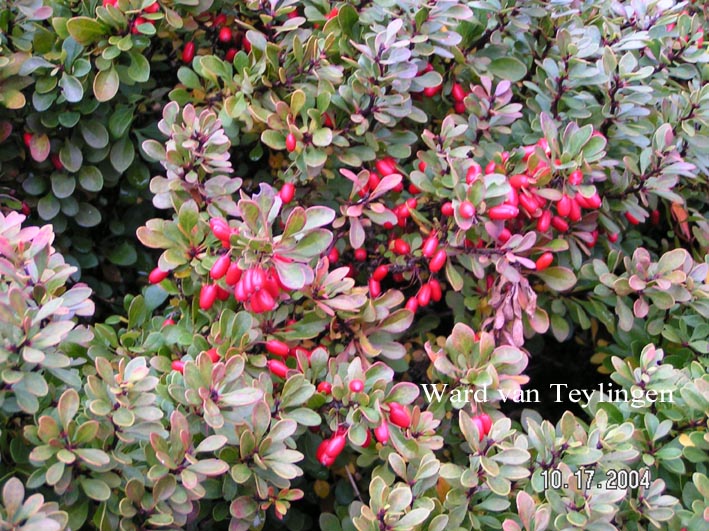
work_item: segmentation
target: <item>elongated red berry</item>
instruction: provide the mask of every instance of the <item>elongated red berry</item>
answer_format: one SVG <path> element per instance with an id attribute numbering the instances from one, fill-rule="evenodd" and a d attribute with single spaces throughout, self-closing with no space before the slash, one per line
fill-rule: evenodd
<path id="1" fill-rule="evenodd" d="M 150 272 L 148 279 L 151 284 L 157 284 L 161 282 L 166 279 L 169 275 L 169 271 L 164 271 L 157 267 Z"/>
<path id="2" fill-rule="evenodd" d="M 467 94 L 466 94 L 465 90 L 461 84 L 456 82 L 452 85 L 451 94 L 452 98 L 457 102 L 462 102 L 465 98 Z"/>
<path id="3" fill-rule="evenodd" d="M 195 42 L 189 41 L 184 45 L 181 56 L 183 63 L 190 64 L 194 58 L 195 54 Z"/>
<path id="4" fill-rule="evenodd" d="M 397 173 L 396 160 L 391 157 L 383 157 L 385 158 L 376 161 L 375 166 L 378 172 L 383 176 L 387 176 L 392 174 Z"/>
<path id="5" fill-rule="evenodd" d="M 416 297 L 410 297 L 407 301 L 405 305 L 405 308 L 413 313 L 416 313 L 419 307 L 419 305 Z"/>
<path id="6" fill-rule="evenodd" d="M 172 370 L 176 371 L 180 373 L 184 373 L 184 368 L 185 364 L 184 362 L 179 360 L 176 360 L 172 362 L 171 366 Z"/>
<path id="7" fill-rule="evenodd" d="M 374 429 L 374 433 L 376 440 L 382 444 L 387 444 L 389 437 L 389 430 L 386 421 L 382 420 L 381 424 Z"/>
<path id="8" fill-rule="evenodd" d="M 382 291 L 380 282 L 373 278 L 369 278 L 368 285 L 371 298 L 376 298 L 380 296 Z"/>
<path id="9" fill-rule="evenodd" d="M 288 152 L 294 152 L 297 146 L 297 140 L 294 134 L 292 133 L 288 133 L 285 140 L 286 148 Z"/>
<path id="10" fill-rule="evenodd" d="M 550 227 L 552 216 L 552 212 L 549 210 L 545 210 L 542 214 L 537 220 L 537 224 L 536 227 L 537 231 L 542 232 L 546 232 Z"/>
<path id="11" fill-rule="evenodd" d="M 269 360 L 267 363 L 267 367 L 272 374 L 281 378 L 285 378 L 288 370 L 288 368 L 284 362 L 280 360 Z"/>
<path id="12" fill-rule="evenodd" d="M 159 4 L 155 1 L 154 3 L 147 6 L 143 9 L 143 12 L 151 14 L 158 12 L 160 8 Z"/>
<path id="13" fill-rule="evenodd" d="M 482 175 L 482 168 L 477 162 L 473 162 L 471 166 L 468 169 L 466 173 L 466 180 L 465 178 L 467 184 L 472 184 L 478 177 Z"/>
<path id="14" fill-rule="evenodd" d="M 493 220 L 506 220 L 514 218 L 519 214 L 519 210 L 516 206 L 505 204 L 494 206 L 488 210 L 488 216 Z"/>
<path id="15" fill-rule="evenodd" d="M 290 348 L 287 344 L 279 340 L 272 339 L 267 341 L 265 345 L 266 350 L 272 354 L 280 356 L 285 357 L 289 354 Z"/>
<path id="16" fill-rule="evenodd" d="M 436 251 L 438 247 L 439 241 L 438 237 L 434 234 L 430 234 L 424 242 L 422 246 L 422 255 L 425 257 L 430 258 Z"/>
<path id="17" fill-rule="evenodd" d="M 428 283 L 431 289 L 431 297 L 435 303 L 440 301 L 442 297 L 442 289 L 439 281 L 435 278 L 431 278 Z"/>
<path id="18" fill-rule="evenodd" d="M 399 255 L 406 255 L 410 253 L 410 247 L 409 243 L 399 237 L 398 239 L 394 240 L 393 247 L 394 252 Z"/>
<path id="19" fill-rule="evenodd" d="M 389 419 L 391 423 L 401 428 L 406 429 L 410 428 L 411 422 L 411 417 L 408 411 L 400 404 L 396 402 L 389 403 L 390 410 L 389 415 Z"/>
<path id="20" fill-rule="evenodd" d="M 571 210 L 571 198 L 567 194 L 563 194 L 559 201 L 557 202 L 556 206 L 558 215 L 564 218 L 568 216 Z"/>
<path id="21" fill-rule="evenodd" d="M 472 422 L 477 428 L 479 436 L 479 442 L 480 440 L 481 442 L 485 435 L 485 431 L 484 424 L 482 420 L 479 416 L 474 416 L 471 420 Z"/>
<path id="22" fill-rule="evenodd" d="M 431 288 L 429 284 L 424 284 L 419 290 L 417 294 L 417 300 L 420 307 L 425 307 L 430 303 L 431 297 Z"/>
<path id="23" fill-rule="evenodd" d="M 209 310 L 213 305 L 216 300 L 217 292 L 216 285 L 212 284 L 203 284 L 200 291 L 199 303 L 201 310 Z"/>
<path id="24" fill-rule="evenodd" d="M 446 262 L 447 258 L 447 254 L 446 250 L 441 248 L 437 250 L 433 257 L 429 260 L 429 270 L 433 273 L 440 271 L 444 266 Z"/>
<path id="25" fill-rule="evenodd" d="M 380 282 L 388 275 L 389 270 L 389 266 L 387 265 L 379 265 L 374 271 L 371 278 L 377 281 Z"/>
<path id="26" fill-rule="evenodd" d="M 536 261 L 536 267 L 537 271 L 542 271 L 549 267 L 553 261 L 553 253 L 549 252 L 544 252 Z"/>
<path id="27" fill-rule="evenodd" d="M 570 204 L 569 220 L 573 222 L 577 222 L 581 220 L 582 215 L 581 207 L 578 202 L 576 198 L 581 196 L 577 196 L 572 198 Z"/>
<path id="28" fill-rule="evenodd" d="M 163 321 L 162 326 L 163 328 L 167 326 L 173 326 L 176 324 L 173 318 L 168 318 Z"/>
<path id="29" fill-rule="evenodd" d="M 608 240 L 612 243 L 618 242 L 617 241 L 619 237 L 620 236 L 616 233 L 611 233 L 613 234 L 608 234 Z"/>
<path id="30" fill-rule="evenodd" d="M 220 240 L 229 240 L 231 234 L 231 230 L 227 222 L 220 218 L 212 218 L 209 223 L 214 236 Z"/>
<path id="31" fill-rule="evenodd" d="M 221 278 L 225 276 L 231 264 L 231 260 L 230 255 L 226 254 L 219 257 L 214 263 L 210 270 L 210 274 L 211 278 L 216 280 Z"/>
<path id="32" fill-rule="evenodd" d="M 562 218 L 558 216 L 554 216 L 551 221 L 551 225 L 557 230 L 561 232 L 567 232 L 569 229 L 569 225 L 567 221 Z"/>
<path id="33" fill-rule="evenodd" d="M 522 174 L 515 174 L 509 178 L 509 184 L 513 187 L 518 189 L 521 188 L 526 188 L 529 184 L 529 179 L 526 175 Z"/>
<path id="34" fill-rule="evenodd" d="M 316 387 L 317 391 L 318 392 L 322 394 L 329 395 L 331 394 L 332 386 L 329 382 L 323 381 L 318 384 L 317 389 Z"/>
<path id="35" fill-rule="evenodd" d="M 633 225 L 638 225 L 640 222 L 636 217 L 629 212 L 626 212 L 625 215 L 626 219 Z"/>
<path id="36" fill-rule="evenodd" d="M 289 181 L 284 184 L 279 192 L 279 196 L 283 203 L 286 204 L 290 203 L 293 199 L 295 195 L 295 185 Z"/>
<path id="37" fill-rule="evenodd" d="M 240 279 L 242 275 L 243 271 L 238 266 L 237 262 L 232 262 L 229 266 L 226 273 L 225 277 L 225 281 L 227 285 L 232 286 L 236 284 Z"/>
<path id="38" fill-rule="evenodd" d="M 477 416 L 482 421 L 484 433 L 485 435 L 489 434 L 490 431 L 492 426 L 492 420 L 488 414 L 481 414 Z"/>

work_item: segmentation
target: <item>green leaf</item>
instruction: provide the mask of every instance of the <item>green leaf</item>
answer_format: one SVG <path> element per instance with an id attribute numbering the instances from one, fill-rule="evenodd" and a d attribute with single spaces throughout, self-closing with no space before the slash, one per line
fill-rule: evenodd
<path id="1" fill-rule="evenodd" d="M 130 138 L 126 135 L 115 143 L 112 148 L 110 154 L 110 161 L 115 170 L 120 173 L 124 173 L 133 162 L 135 155 L 135 150 Z"/>
<path id="2" fill-rule="evenodd" d="M 109 137 L 108 132 L 103 124 L 96 120 L 85 120 L 80 122 L 80 129 L 85 142 L 91 147 L 97 149 L 101 149 L 108 145 Z"/>
<path id="3" fill-rule="evenodd" d="M 102 173 L 96 166 L 86 165 L 81 167 L 78 174 L 79 182 L 80 186 L 85 190 L 91 192 L 99 192 L 103 188 L 104 182 Z"/>
<path id="4" fill-rule="evenodd" d="M 110 101 L 117 93 L 120 83 L 119 76 L 115 68 L 111 67 L 98 73 L 94 79 L 93 87 L 95 98 L 100 102 Z"/>
<path id="5" fill-rule="evenodd" d="M 325 147 L 329 146 L 332 142 L 333 135 L 331 130 L 327 128 L 317 129 L 313 134 L 312 139 L 313 144 L 320 147 Z"/>
<path id="6" fill-rule="evenodd" d="M 81 151 L 78 146 L 77 146 L 68 139 L 64 144 L 59 153 L 59 157 L 65 169 L 70 172 L 78 172 L 80 169 L 83 162 L 83 156 Z"/>
<path id="7" fill-rule="evenodd" d="M 66 28 L 69 33 L 77 42 L 83 46 L 89 45 L 101 39 L 106 33 L 106 28 L 103 24 L 92 18 L 86 17 L 76 17 L 66 21 Z"/>
<path id="8" fill-rule="evenodd" d="M 70 423 L 78 411 L 80 403 L 80 399 L 76 390 L 72 389 L 67 389 L 61 396 L 57 405 L 57 412 L 61 424 L 65 431 L 67 430 Z"/>
<path id="9" fill-rule="evenodd" d="M 84 202 L 81 202 L 78 214 L 74 218 L 79 225 L 83 227 L 92 227 L 98 225 L 101 220 L 101 214 L 94 206 Z"/>
<path id="10" fill-rule="evenodd" d="M 60 199 L 71 196 L 75 189 L 76 182 L 74 177 L 69 176 L 62 174 L 55 174 L 51 176 L 52 190 L 55 196 Z"/>
<path id="11" fill-rule="evenodd" d="M 75 103 L 82 100 L 84 91 L 81 82 L 75 77 L 64 72 L 58 84 L 62 89 L 63 94 L 67 101 L 71 103 Z"/>
<path id="12" fill-rule="evenodd" d="M 261 135 L 261 141 L 272 149 L 279 151 L 285 150 L 285 137 L 282 132 L 278 131 L 270 130 L 264 130 Z"/>
<path id="13" fill-rule="evenodd" d="M 121 266 L 128 266 L 134 264 L 137 260 L 137 253 L 134 247 L 126 241 L 116 247 L 112 248 L 108 255 L 108 258 L 113 264 Z"/>
<path id="14" fill-rule="evenodd" d="M 109 499 L 111 495 L 111 491 L 107 484 L 100 480 L 82 477 L 80 481 L 82 487 L 87 496 L 92 499 L 98 501 L 105 501 Z"/>
<path id="15" fill-rule="evenodd" d="M 131 63 L 127 70 L 128 75 L 136 82 L 141 83 L 148 81 L 150 74 L 150 64 L 147 58 L 140 53 L 131 50 L 130 55 Z"/>
<path id="16" fill-rule="evenodd" d="M 568 268 L 560 266 L 553 267 L 550 267 L 543 271 L 535 272 L 538 277 L 545 281 L 548 287 L 559 292 L 568 290 L 574 287 L 577 281 L 575 274 Z"/>
<path id="17" fill-rule="evenodd" d="M 511 57 L 503 57 L 492 60 L 488 68 L 494 75 L 500 78 L 514 82 L 521 80 L 525 77 L 527 70 L 526 66 L 518 59 Z"/>
<path id="18" fill-rule="evenodd" d="M 47 221 L 51 220 L 56 217 L 59 212 L 61 206 L 59 202 L 55 196 L 50 193 L 39 200 L 37 207 L 37 211 L 41 219 Z"/>

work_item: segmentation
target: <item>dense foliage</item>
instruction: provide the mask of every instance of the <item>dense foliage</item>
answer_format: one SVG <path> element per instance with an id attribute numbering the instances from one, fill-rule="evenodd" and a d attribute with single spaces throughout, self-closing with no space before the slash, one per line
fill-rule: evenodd
<path id="1" fill-rule="evenodd" d="M 376 0 L 372 2 L 171 0 L 10 0 L 0 11 L 0 473 L 0 527 L 20 530 L 259 529 L 390 530 L 704 530 L 709 524 L 709 265 L 708 174 L 709 164 L 709 54 L 704 36 L 708 8 L 703 3 L 666 0 L 454 1 Z M 584 414 L 544 418 L 526 391 L 528 365 L 558 343 L 578 349 L 579 362 L 591 362 L 614 392 L 580 394 Z M 560 374 L 565 396 L 577 386 Z M 639 481 L 618 485 L 619 470 Z M 511 402 L 527 406 L 520 415 L 509 414 Z"/>

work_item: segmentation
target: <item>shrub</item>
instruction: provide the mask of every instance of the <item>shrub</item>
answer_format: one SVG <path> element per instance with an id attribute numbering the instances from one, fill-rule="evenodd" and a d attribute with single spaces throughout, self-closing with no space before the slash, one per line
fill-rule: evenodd
<path id="1" fill-rule="evenodd" d="M 709 95 L 703 27 L 706 6 L 658 0 L 632 2 L 366 2 L 362 3 L 109 0 L 76 4 L 17 0 L 0 14 L 0 162 L 5 210 L 0 215 L 0 352 L 3 490 L 2 525 L 12 529 L 267 529 L 388 530 L 704 529 L 709 501 L 707 418 L 709 413 L 706 182 Z M 605 379 L 602 388 L 576 393 L 574 380 L 556 383 L 558 401 L 583 402 L 583 414 L 547 418 L 530 403 L 529 364 L 552 360 L 555 343 L 579 344 L 579 363 L 590 363 Z M 78 279 L 91 283 L 104 303 L 129 290 L 114 315 L 95 317 L 90 289 Z M 13 208 L 52 224 L 36 228 Z"/>

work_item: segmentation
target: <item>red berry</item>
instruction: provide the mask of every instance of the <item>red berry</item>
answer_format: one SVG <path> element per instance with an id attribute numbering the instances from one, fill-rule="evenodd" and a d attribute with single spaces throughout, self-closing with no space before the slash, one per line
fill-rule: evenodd
<path id="1" fill-rule="evenodd" d="M 548 156 L 551 152 L 551 150 L 549 144 L 545 138 L 540 138 L 537 143 L 536 145 L 542 148 L 542 149 Z"/>
<path id="2" fill-rule="evenodd" d="M 495 206 L 489 209 L 488 216 L 493 220 L 506 220 L 514 218 L 519 214 L 519 210 L 516 206 L 505 204 Z"/>
<path id="3" fill-rule="evenodd" d="M 221 14 L 215 16 L 213 23 L 214 28 L 215 27 L 220 27 L 224 25 L 227 21 L 227 17 L 225 14 L 221 13 Z"/>
<path id="4" fill-rule="evenodd" d="M 570 203 L 570 207 L 569 218 L 571 222 L 577 222 L 581 220 L 582 216 L 581 207 L 576 199 L 580 196 L 575 196 L 577 197 L 572 198 Z"/>
<path id="5" fill-rule="evenodd" d="M 586 198 L 586 200 L 589 209 L 597 209 L 601 206 L 602 202 L 602 201 L 597 191 L 590 197 Z"/>
<path id="6" fill-rule="evenodd" d="M 242 275 L 243 271 L 239 267 L 236 262 L 232 262 L 227 270 L 226 274 L 225 281 L 227 285 L 232 286 L 236 284 L 240 279 Z"/>
<path id="7" fill-rule="evenodd" d="M 431 288 L 429 284 L 424 284 L 419 290 L 417 294 L 417 301 L 420 307 L 425 307 L 430 303 L 431 297 Z"/>
<path id="8" fill-rule="evenodd" d="M 115 6 L 118 1 L 119 0 L 103 0 L 102 5 L 104 6 L 102 7 L 112 6 L 116 7 Z"/>
<path id="9" fill-rule="evenodd" d="M 137 16 L 134 20 L 132 24 L 132 30 L 131 30 L 133 34 L 139 34 L 140 32 L 139 28 L 137 27 L 143 24 L 152 24 L 152 21 L 150 21 L 146 19 L 141 16 Z"/>
<path id="10" fill-rule="evenodd" d="M 457 102 L 462 102 L 465 98 L 467 94 L 466 94 L 465 90 L 462 85 L 456 82 L 452 85 L 451 94 L 452 98 Z"/>
<path id="11" fill-rule="evenodd" d="M 366 261 L 367 257 L 367 253 L 366 249 L 362 248 L 359 248 L 354 250 L 354 257 L 356 261 L 362 262 Z"/>
<path id="12" fill-rule="evenodd" d="M 62 163 L 58 154 L 55 153 L 50 155 L 50 160 L 52 164 L 57 171 L 60 171 L 64 169 L 63 163 Z"/>
<path id="13" fill-rule="evenodd" d="M 549 266 L 553 261 L 553 253 L 549 252 L 544 252 L 536 261 L 536 271 L 542 271 L 549 267 Z"/>
<path id="14" fill-rule="evenodd" d="M 651 213 L 651 223 L 654 225 L 658 225 L 660 221 L 660 213 L 658 209 L 654 209 Z"/>
<path id="15" fill-rule="evenodd" d="M 209 223 L 210 223 L 210 227 L 214 235 L 220 240 L 229 240 L 231 235 L 231 230 L 229 226 L 226 221 L 220 218 L 212 218 Z"/>
<path id="16" fill-rule="evenodd" d="M 274 298 L 269 291 L 269 290 L 264 288 L 257 291 L 254 295 L 254 302 L 258 302 L 261 309 L 261 311 L 256 313 L 261 313 L 273 310 L 276 304 Z"/>
<path id="17" fill-rule="evenodd" d="M 328 259 L 331 264 L 336 264 L 339 260 L 340 254 L 337 248 L 333 247 L 328 254 Z"/>
<path id="18" fill-rule="evenodd" d="M 529 184 L 529 178 L 525 175 L 521 174 L 517 174 L 509 177 L 509 182 L 511 186 L 518 189 L 521 188 L 526 188 Z"/>
<path id="19" fill-rule="evenodd" d="M 394 240 L 393 247 L 394 252 L 399 255 L 406 255 L 410 253 L 410 245 L 404 240 L 400 238 Z"/>
<path id="20" fill-rule="evenodd" d="M 295 135 L 292 133 L 288 133 L 285 140 L 286 148 L 288 152 L 292 152 L 295 151 L 297 145 L 297 141 Z"/>
<path id="21" fill-rule="evenodd" d="M 366 437 L 364 442 L 362 445 L 363 448 L 367 448 L 370 446 L 371 442 L 372 439 L 370 430 L 367 430 L 366 433 Z"/>
<path id="22" fill-rule="evenodd" d="M 207 355 L 213 363 L 216 363 L 220 360 L 220 356 L 216 348 L 213 347 L 205 351 Z"/>
<path id="23" fill-rule="evenodd" d="M 465 201 L 460 204 L 459 210 L 460 208 L 460 213 L 463 218 L 468 219 L 472 218 L 475 214 L 476 210 L 473 204 L 469 201 Z"/>
<path id="24" fill-rule="evenodd" d="M 33 136 L 31 133 L 27 132 L 24 133 L 23 134 L 23 140 L 24 144 L 28 147 L 30 147 L 33 137 Z"/>
<path id="25" fill-rule="evenodd" d="M 353 379 L 349 384 L 349 388 L 351 392 L 356 393 L 362 392 L 364 388 L 364 384 L 362 380 L 358 379 Z"/>
<path id="26" fill-rule="evenodd" d="M 485 168 L 485 174 L 490 174 L 495 173 L 497 166 L 496 162 L 494 161 L 489 161 Z"/>
<path id="27" fill-rule="evenodd" d="M 331 395 L 332 386 L 329 382 L 323 381 L 318 384 L 317 388 L 317 392 L 327 395 Z"/>
<path id="28" fill-rule="evenodd" d="M 498 236 L 498 241 L 502 243 L 506 243 L 511 237 L 511 231 L 507 228 L 505 227 Z"/>
<path id="29" fill-rule="evenodd" d="M 432 97 L 441 92 L 443 86 L 444 85 L 440 84 L 439 85 L 432 87 L 428 87 L 424 88 L 423 93 L 426 97 Z"/>
<path id="30" fill-rule="evenodd" d="M 373 278 L 369 278 L 368 285 L 371 298 L 378 298 L 381 294 L 381 287 L 380 282 Z"/>
<path id="31" fill-rule="evenodd" d="M 151 4 L 143 9 L 143 12 L 151 14 L 154 13 L 158 12 L 160 8 L 159 4 L 156 2 L 152 4 Z"/>
<path id="32" fill-rule="evenodd" d="M 539 206 L 537 202 L 532 196 L 528 195 L 524 192 L 523 192 L 518 195 L 518 200 L 522 207 L 529 215 L 533 217 L 539 208 Z"/>
<path id="33" fill-rule="evenodd" d="M 552 217 L 552 212 L 549 210 L 545 210 L 539 218 L 538 218 L 536 227 L 537 231 L 541 232 L 545 232 L 550 228 L 550 224 Z"/>
<path id="34" fill-rule="evenodd" d="M 619 237 L 620 236 L 616 233 L 612 233 L 614 234 L 608 234 L 608 240 L 612 243 L 616 243 Z"/>
<path id="35" fill-rule="evenodd" d="M 329 128 L 333 128 L 335 126 L 332 117 L 327 113 L 326 112 L 323 116 L 323 125 L 324 125 Z"/>
<path id="36" fill-rule="evenodd" d="M 558 216 L 554 216 L 551 221 L 551 225 L 557 230 L 561 232 L 567 232 L 569 229 L 569 225 L 567 221 L 562 218 Z"/>
<path id="37" fill-rule="evenodd" d="M 439 241 L 438 237 L 434 234 L 430 234 L 424 242 L 422 248 L 422 255 L 425 257 L 430 258 L 436 251 L 438 247 Z"/>
<path id="38" fill-rule="evenodd" d="M 426 162 L 422 161 L 420 161 L 418 165 L 419 172 L 420 171 L 424 173 L 427 165 Z"/>
<path id="39" fill-rule="evenodd" d="M 523 146 L 523 162 L 527 162 L 536 149 L 536 145 L 530 145 L 526 146 Z"/>
<path id="40" fill-rule="evenodd" d="M 213 305 L 216 300 L 217 294 L 216 284 L 203 284 L 200 291 L 199 303 L 201 310 L 209 310 Z"/>
<path id="41" fill-rule="evenodd" d="M 272 374 L 281 378 L 285 378 L 288 370 L 288 368 L 284 362 L 280 360 L 269 360 L 267 363 L 267 367 Z"/>
<path id="42" fill-rule="evenodd" d="M 185 363 L 182 361 L 176 360 L 172 362 L 171 367 L 173 371 L 176 371 L 182 374 L 183 374 L 184 370 Z"/>
<path id="43" fill-rule="evenodd" d="M 413 313 L 416 313 L 419 307 L 418 301 L 416 297 L 410 297 L 405 305 L 405 308 Z"/>
<path id="44" fill-rule="evenodd" d="M 580 185 L 583 181 L 583 173 L 578 169 L 571 172 L 568 177 L 568 180 L 571 185 Z"/>
<path id="45" fill-rule="evenodd" d="M 406 429 L 410 428 L 411 422 L 411 417 L 408 411 L 400 404 L 396 402 L 389 403 L 390 410 L 389 415 L 389 419 L 391 423 L 401 428 Z"/>
<path id="46" fill-rule="evenodd" d="M 285 182 L 279 192 L 279 196 L 284 204 L 290 203 L 293 199 L 295 195 L 295 185 L 290 182 Z"/>
<path id="47" fill-rule="evenodd" d="M 265 345 L 266 350 L 270 353 L 276 355 L 283 357 L 288 356 L 290 349 L 287 344 L 279 340 L 272 339 L 274 340 L 268 340 Z"/>
<path id="48" fill-rule="evenodd" d="M 164 271 L 157 267 L 150 272 L 148 279 L 151 284 L 157 284 L 161 282 L 169 276 L 169 271 Z"/>
<path id="49" fill-rule="evenodd" d="M 220 279 L 225 276 L 231 264 L 231 260 L 230 255 L 226 254 L 219 257 L 214 263 L 210 270 L 210 275 L 212 279 L 216 280 Z"/>
<path id="50" fill-rule="evenodd" d="M 633 225 L 638 225 L 640 222 L 635 216 L 628 212 L 626 212 L 625 215 L 626 219 Z"/>
<path id="51" fill-rule="evenodd" d="M 229 62 L 232 62 L 234 58 L 238 51 L 234 48 L 229 48 L 226 53 L 225 56 L 225 60 Z"/>
<path id="52" fill-rule="evenodd" d="M 567 194 L 563 194 L 559 201 L 558 201 L 556 206 L 558 215 L 562 217 L 567 217 L 571 210 L 571 198 Z"/>
<path id="53" fill-rule="evenodd" d="M 221 301 L 225 301 L 229 298 L 230 292 L 218 285 L 216 287 L 217 299 Z"/>
<path id="54" fill-rule="evenodd" d="M 389 269 L 388 265 L 379 265 L 374 271 L 371 278 L 377 281 L 380 282 L 388 275 Z"/>
<path id="55" fill-rule="evenodd" d="M 431 297 L 435 303 L 436 302 L 440 301 L 442 297 L 442 291 L 440 283 L 436 278 L 431 278 L 428 283 L 431 289 Z"/>
<path id="56" fill-rule="evenodd" d="M 187 64 L 191 63 L 195 55 L 195 43 L 189 40 L 184 46 L 182 52 L 182 61 Z"/>
<path id="57" fill-rule="evenodd" d="M 242 46 L 243 50 L 247 53 L 250 53 L 252 47 L 250 42 L 246 36 L 244 36 L 242 40 Z"/>
<path id="58" fill-rule="evenodd" d="M 477 416 L 479 417 L 483 424 L 483 428 L 485 435 L 489 434 L 490 431 L 492 426 L 492 420 L 488 414 L 481 414 Z"/>
<path id="59" fill-rule="evenodd" d="M 176 324 L 174 320 L 172 318 L 168 318 L 164 320 L 161 327 L 172 326 Z"/>
<path id="60" fill-rule="evenodd" d="M 451 202 L 447 202 L 442 205 L 441 210 L 442 215 L 450 217 L 451 216 L 453 216 L 454 212 L 453 204 Z"/>
<path id="61" fill-rule="evenodd" d="M 335 7 L 326 15 L 326 19 L 329 20 L 337 16 L 339 12 L 338 8 L 336 7 Z"/>
<path id="62" fill-rule="evenodd" d="M 223 43 L 230 43 L 233 37 L 233 33 L 230 27 L 222 27 L 219 32 L 218 35 L 218 40 Z"/>
<path id="63" fill-rule="evenodd" d="M 484 424 L 482 420 L 479 416 L 476 416 L 471 419 L 473 423 L 474 423 L 478 430 L 479 436 L 479 442 L 480 440 L 481 442 L 485 435 L 485 431 Z"/>
<path id="64" fill-rule="evenodd" d="M 441 248 L 442 249 L 438 249 L 429 262 L 429 270 L 433 273 L 440 271 L 444 266 L 446 262 L 447 258 L 447 254 L 446 250 Z"/>
<path id="65" fill-rule="evenodd" d="M 374 434 L 377 441 L 383 444 L 387 444 L 389 437 L 389 430 L 386 421 L 382 420 L 381 424 L 374 429 Z"/>
<path id="66" fill-rule="evenodd" d="M 461 114 L 465 113 L 466 109 L 465 103 L 461 102 L 455 102 L 454 107 L 455 112 L 459 114 Z"/>
<path id="67" fill-rule="evenodd" d="M 376 161 L 375 164 L 378 172 L 383 176 L 387 176 L 398 172 L 396 165 L 396 160 L 391 157 L 386 157 Z"/>

